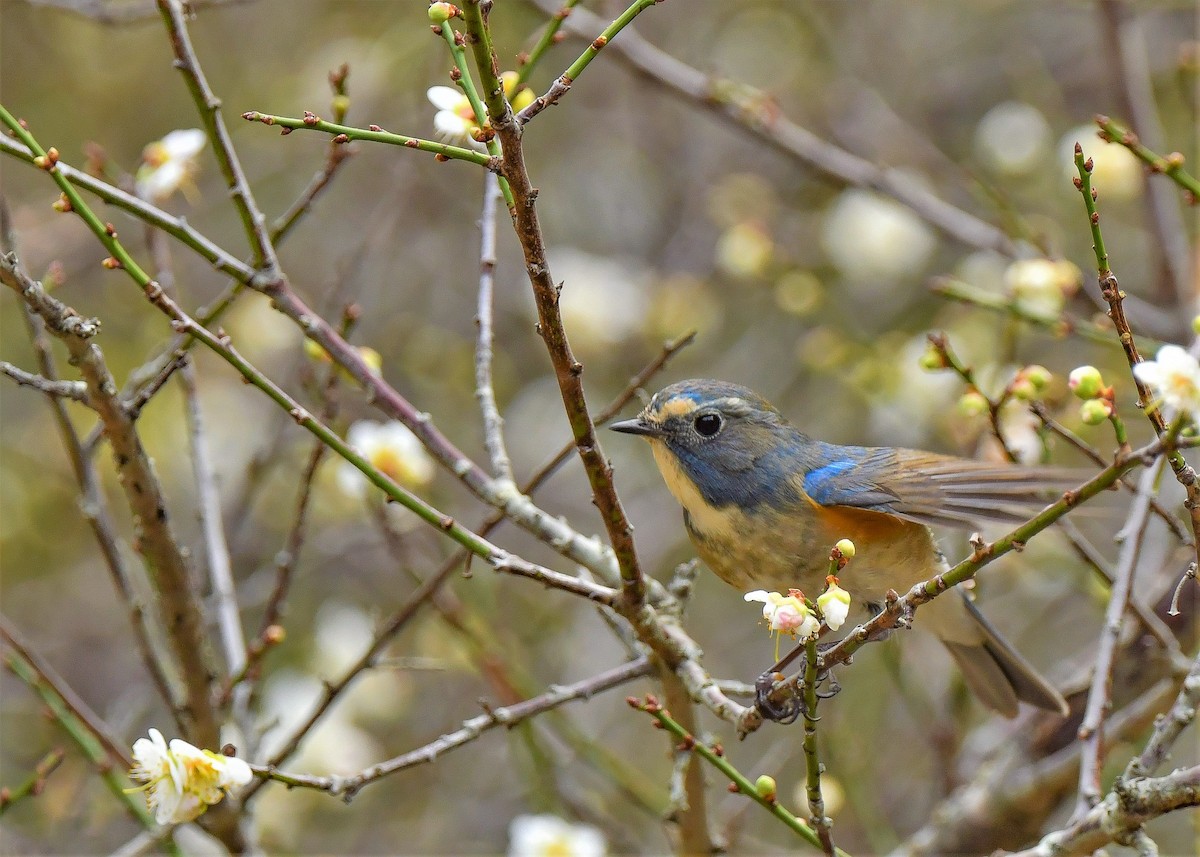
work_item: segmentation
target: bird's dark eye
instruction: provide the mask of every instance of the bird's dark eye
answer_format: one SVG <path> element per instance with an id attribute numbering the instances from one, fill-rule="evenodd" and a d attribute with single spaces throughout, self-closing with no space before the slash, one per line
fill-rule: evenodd
<path id="1" fill-rule="evenodd" d="M 705 413 L 696 417 L 694 421 L 694 426 L 697 432 L 702 436 L 707 437 L 711 437 L 715 435 L 720 431 L 722 424 L 722 419 L 718 414 L 712 413 Z"/>

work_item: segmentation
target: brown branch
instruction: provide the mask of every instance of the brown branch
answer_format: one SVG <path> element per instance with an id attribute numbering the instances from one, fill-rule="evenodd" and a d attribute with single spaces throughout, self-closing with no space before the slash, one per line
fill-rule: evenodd
<path id="1" fill-rule="evenodd" d="M 612 469 L 602 450 L 586 402 L 581 378 L 583 366 L 572 353 L 559 310 L 559 286 L 554 282 L 546 256 L 545 243 L 536 207 L 536 196 L 524 160 L 520 128 L 500 85 L 497 59 L 492 50 L 479 0 L 467 0 L 464 10 L 476 64 L 479 70 L 491 125 L 495 129 L 503 150 L 502 174 L 508 182 L 514 201 L 512 213 L 514 228 L 521 245 L 538 312 L 539 330 L 551 360 L 563 403 L 579 453 L 620 570 L 623 595 L 633 609 L 645 600 L 645 583 L 637 557 L 631 527 L 612 482 Z"/>
<path id="2" fill-rule="evenodd" d="M 134 588 L 131 574 L 120 546 L 120 538 L 112 518 L 107 498 L 101 487 L 99 476 L 62 401 L 48 397 L 47 401 L 80 490 L 80 511 L 92 531 L 107 570 L 122 601 L 128 608 L 128 617 L 140 657 L 161 699 L 170 711 L 177 730 L 183 731 L 181 707 L 172 688 L 168 673 L 152 640 L 145 610 Z M 58 379 L 58 372 L 43 318 L 26 303 L 22 303 L 23 316 L 42 376 L 52 380 Z M 5 252 L 15 252 L 15 241 L 8 207 L 0 195 L 0 247 Z"/>
<path id="3" fill-rule="evenodd" d="M 89 401 L 103 422 L 112 449 L 121 486 L 134 517 L 137 550 L 146 561 L 158 596 L 161 618 L 176 659 L 185 690 L 186 737 L 200 747 L 220 747 L 219 730 L 212 704 L 213 674 L 206 660 L 204 624 L 186 556 L 171 529 L 161 485 L 134 425 L 117 398 L 115 384 L 98 347 L 88 341 L 85 324 L 82 330 L 78 314 L 44 292 L 41 286 L 20 271 L 14 254 L 7 254 L 0 263 L 0 280 L 20 293 L 48 324 L 49 329 L 64 342 L 89 388 Z"/>
<path id="4" fill-rule="evenodd" d="M 1083 855 L 1092 854 L 1112 842 L 1127 844 L 1130 836 L 1139 832 L 1144 824 L 1170 812 L 1187 807 L 1200 806 L 1200 765 L 1180 769 L 1160 778 L 1141 778 L 1115 786 L 1105 799 L 1065 829 L 1048 835 L 1035 847 L 1020 852 L 1014 857 L 1063 857 L 1074 854 Z"/>

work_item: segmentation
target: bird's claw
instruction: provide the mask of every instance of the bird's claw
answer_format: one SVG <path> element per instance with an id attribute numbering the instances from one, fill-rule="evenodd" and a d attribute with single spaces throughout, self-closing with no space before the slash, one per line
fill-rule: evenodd
<path id="1" fill-rule="evenodd" d="M 765 719 L 785 725 L 795 722 L 801 715 L 808 716 L 803 698 L 796 688 L 790 689 L 789 695 L 779 702 L 774 699 L 780 692 L 780 683 L 785 681 L 785 675 L 774 670 L 769 670 L 757 678 L 755 685 L 755 707 Z M 827 682 L 826 689 L 814 691 L 818 699 L 828 699 L 840 692 L 841 686 L 827 669 L 817 677 L 818 683 Z"/>
<path id="2" fill-rule="evenodd" d="M 773 699 L 777 684 L 785 678 L 781 673 L 769 670 L 756 679 L 755 707 L 765 719 L 785 725 L 795 722 L 804 711 L 803 701 L 794 690 L 781 702 L 776 703 Z"/>

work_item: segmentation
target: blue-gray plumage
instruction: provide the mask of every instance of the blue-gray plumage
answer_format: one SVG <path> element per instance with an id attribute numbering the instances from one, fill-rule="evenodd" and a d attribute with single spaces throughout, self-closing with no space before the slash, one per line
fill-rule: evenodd
<path id="1" fill-rule="evenodd" d="M 614 430 L 645 436 L 670 491 L 683 507 L 685 525 L 702 559 L 722 579 L 743 591 L 762 588 L 785 592 L 792 587 L 819 594 L 827 572 L 829 548 L 842 537 L 854 541 L 857 553 L 841 580 L 858 605 L 882 603 L 889 588 L 901 592 L 947 568 L 929 525 L 970 526 L 983 519 L 1015 524 L 1028 519 L 1045 505 L 1042 493 L 1067 487 L 1060 471 L 1001 466 L 914 450 L 836 445 L 813 440 L 791 425 L 774 407 L 746 387 L 714 380 L 687 380 L 661 389 L 637 418 L 612 425 Z M 1018 699 L 1055 711 L 1067 711 L 1062 697 L 991 626 L 965 597 L 949 594 L 922 607 L 917 624 L 932 630 L 947 646 L 974 692 L 990 707 L 1009 717 L 1016 714 Z"/>

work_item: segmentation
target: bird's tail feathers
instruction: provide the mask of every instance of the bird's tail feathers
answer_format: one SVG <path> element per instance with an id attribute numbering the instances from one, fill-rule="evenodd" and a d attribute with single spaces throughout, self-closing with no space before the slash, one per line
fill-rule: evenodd
<path id="1" fill-rule="evenodd" d="M 1016 716 L 1019 700 L 1064 716 L 1068 714 L 1068 706 L 1061 694 L 1021 655 L 995 630 L 973 603 L 964 599 L 968 611 L 984 633 L 984 639 L 977 645 L 943 641 L 960 668 L 969 687 L 988 707 L 1007 717 Z"/>

